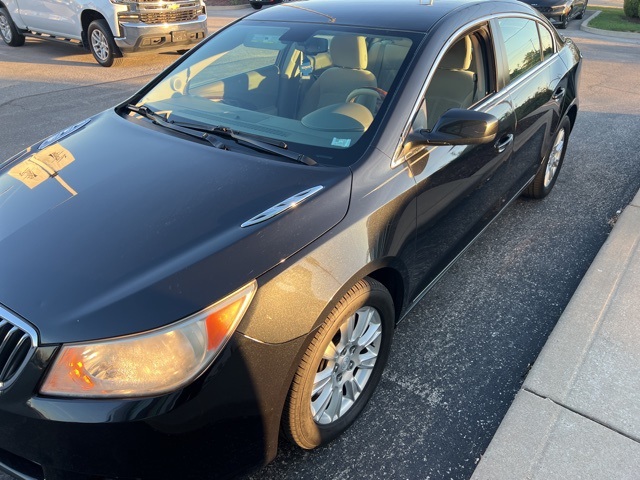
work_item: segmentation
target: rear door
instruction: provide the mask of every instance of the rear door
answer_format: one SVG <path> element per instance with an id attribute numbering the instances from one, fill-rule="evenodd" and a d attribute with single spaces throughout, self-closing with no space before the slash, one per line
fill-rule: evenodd
<path id="1" fill-rule="evenodd" d="M 81 9 L 76 0 L 19 0 L 20 14 L 28 29 L 38 32 L 59 36 L 66 38 L 80 39 L 81 30 L 80 23 L 80 17 Z"/>
<path id="2" fill-rule="evenodd" d="M 509 168 L 510 174 L 515 181 L 511 193 L 515 194 L 519 188 L 535 175 L 550 147 L 549 143 L 559 124 L 561 109 L 567 85 L 567 78 L 562 79 L 567 67 L 556 53 L 557 48 L 554 42 L 554 37 L 546 26 L 531 18 L 499 18 L 492 22 L 495 33 L 496 49 L 502 62 L 503 79 L 514 107 L 517 121 L 513 153 Z"/>

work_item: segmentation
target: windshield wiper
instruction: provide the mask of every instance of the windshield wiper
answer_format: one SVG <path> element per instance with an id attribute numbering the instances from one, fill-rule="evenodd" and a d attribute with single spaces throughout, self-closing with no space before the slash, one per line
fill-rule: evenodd
<path id="1" fill-rule="evenodd" d="M 308 156 L 289 150 L 285 141 L 267 140 L 260 136 L 236 131 L 228 127 L 222 126 L 209 127 L 197 124 L 181 122 L 172 122 L 173 125 L 180 126 L 186 128 L 235 140 L 255 149 L 287 158 L 306 165 L 312 166 L 317 165 L 317 162 Z"/>
<path id="2" fill-rule="evenodd" d="M 212 137 L 209 132 L 202 131 L 176 124 L 174 122 L 170 121 L 164 116 L 153 111 L 146 106 L 138 106 L 131 104 L 129 104 L 124 107 L 130 111 L 134 112 L 147 118 L 156 124 L 183 134 L 209 142 L 214 147 L 219 149 L 228 150 L 225 144 L 219 140 Z"/>
<path id="3" fill-rule="evenodd" d="M 215 147 L 226 150 L 227 148 L 223 143 L 218 140 L 211 138 L 212 135 L 228 138 L 246 145 L 257 150 L 269 153 L 293 160 L 300 163 L 311 166 L 317 165 L 316 161 L 306 155 L 295 152 L 289 150 L 286 142 L 274 140 L 270 141 L 266 140 L 262 137 L 242 132 L 237 132 L 228 127 L 220 126 L 210 127 L 198 124 L 185 122 L 179 122 L 168 120 L 166 116 L 160 115 L 144 105 L 138 106 L 129 103 L 125 108 L 152 120 L 155 124 L 207 141 Z"/>

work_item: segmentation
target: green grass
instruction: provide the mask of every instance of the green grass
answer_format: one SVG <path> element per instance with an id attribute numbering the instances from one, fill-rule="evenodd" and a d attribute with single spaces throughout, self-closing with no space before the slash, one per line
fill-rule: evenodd
<path id="1" fill-rule="evenodd" d="M 613 31 L 632 32 L 640 33 L 640 23 L 637 18 L 634 21 L 624 15 L 623 9 L 621 8 L 589 7 L 589 10 L 599 10 L 602 12 L 594 19 L 589 22 L 589 26 L 594 28 Z"/>

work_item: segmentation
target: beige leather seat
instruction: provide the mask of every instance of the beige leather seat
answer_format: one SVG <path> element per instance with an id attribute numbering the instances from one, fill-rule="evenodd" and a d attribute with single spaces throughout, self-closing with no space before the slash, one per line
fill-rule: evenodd
<path id="1" fill-rule="evenodd" d="M 467 108 L 475 102 L 477 75 L 469 69 L 472 59 L 472 41 L 467 35 L 454 44 L 445 54 L 433 77 L 426 93 L 427 113 L 428 117 L 427 128 L 431 129 L 444 112 L 453 108 Z"/>
<path id="2" fill-rule="evenodd" d="M 374 75 L 366 69 L 368 61 L 367 47 L 364 37 L 347 35 L 338 35 L 332 39 L 329 48 L 330 55 L 334 66 L 327 69 L 320 76 L 311 86 L 303 98 L 298 114 L 298 119 L 315 110 L 333 104 L 345 102 L 349 94 L 354 90 L 361 87 L 376 87 L 377 83 Z"/>
<path id="3" fill-rule="evenodd" d="M 374 74 L 377 80 L 379 88 L 388 92 L 411 46 L 411 41 L 407 39 L 398 39 L 396 40 L 382 40 L 373 42 L 369 49 L 369 63 L 368 70 Z"/>

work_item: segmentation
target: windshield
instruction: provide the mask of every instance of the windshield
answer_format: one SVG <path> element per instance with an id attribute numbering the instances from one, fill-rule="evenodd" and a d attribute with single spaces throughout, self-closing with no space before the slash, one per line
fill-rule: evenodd
<path id="1" fill-rule="evenodd" d="M 243 21 L 220 32 L 182 62 L 142 98 L 138 103 L 166 116 L 167 120 L 197 123 L 206 126 L 222 126 L 244 133 L 284 142 L 292 148 L 324 163 L 344 165 L 352 163 L 368 142 L 363 139 L 379 120 L 418 40 L 412 34 L 347 27 L 307 24 L 284 24 Z"/>

